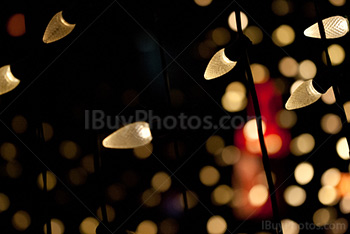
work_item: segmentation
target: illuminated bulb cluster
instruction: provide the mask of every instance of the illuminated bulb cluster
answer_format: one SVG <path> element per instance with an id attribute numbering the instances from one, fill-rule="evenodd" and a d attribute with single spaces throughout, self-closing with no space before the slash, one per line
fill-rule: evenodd
<path id="1" fill-rule="evenodd" d="M 234 68 L 237 62 L 236 61 L 232 61 L 226 57 L 225 53 L 225 49 L 222 49 L 219 51 L 213 56 L 208 65 L 205 72 L 204 77 L 206 80 L 210 80 L 216 78 L 217 78 L 227 73 Z"/>
<path id="2" fill-rule="evenodd" d="M 4 94 L 11 91 L 17 87 L 20 82 L 12 73 L 10 67 L 10 65 L 6 65 L 0 68 L 0 95 Z"/>
<path id="3" fill-rule="evenodd" d="M 345 18 L 341 16 L 333 16 L 322 20 L 322 24 L 323 23 L 326 36 L 327 39 L 331 39 L 338 38 L 343 36 L 349 32 L 349 21 Z M 310 37 L 317 38 L 321 38 L 319 30 L 318 23 L 316 23 L 311 26 L 304 31 L 304 35 Z"/>
<path id="4" fill-rule="evenodd" d="M 61 11 L 56 14 L 53 17 L 48 24 L 43 37 L 43 42 L 47 44 L 57 41 L 65 37 L 72 32 L 75 27 L 75 24 L 71 24 L 69 23 L 63 18 L 62 11 Z"/>
<path id="5" fill-rule="evenodd" d="M 312 80 L 309 80 L 304 82 L 292 93 L 285 106 L 287 110 L 292 110 L 304 107 L 309 105 L 315 102 L 320 98 L 321 98 L 322 94 L 317 91 L 313 86 L 312 84 Z"/>

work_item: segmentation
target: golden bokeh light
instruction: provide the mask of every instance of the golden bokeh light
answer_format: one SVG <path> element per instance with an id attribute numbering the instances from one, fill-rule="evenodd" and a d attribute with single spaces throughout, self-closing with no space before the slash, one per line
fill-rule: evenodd
<path id="1" fill-rule="evenodd" d="M 316 211 L 313 216 L 313 221 L 315 224 L 315 225 L 320 227 L 330 223 L 335 217 L 337 212 L 336 211 L 333 207 L 328 207 L 326 208 L 321 208 Z"/>
<path id="2" fill-rule="evenodd" d="M 48 123 L 45 122 L 41 125 L 43 125 L 43 132 L 44 138 L 46 142 L 52 139 L 53 135 L 54 135 L 54 131 L 52 125 Z"/>
<path id="3" fill-rule="evenodd" d="M 60 145 L 59 150 L 60 154 L 67 159 L 76 159 L 78 156 L 80 151 L 78 146 L 75 142 L 71 141 L 63 141 Z"/>
<path id="4" fill-rule="evenodd" d="M 345 137 L 343 137 L 339 139 L 336 144 L 336 149 L 339 156 L 341 158 L 344 160 L 349 160 L 349 148 L 348 143 Z"/>
<path id="5" fill-rule="evenodd" d="M 347 220 L 348 219 L 343 218 L 339 218 L 337 219 L 330 224 L 333 228 L 334 227 L 332 230 L 332 234 L 342 234 L 347 233 L 348 228 L 349 224 Z"/>
<path id="6" fill-rule="evenodd" d="M 314 171 L 313 167 L 310 163 L 306 162 L 302 162 L 304 163 L 301 163 L 296 167 L 294 172 L 294 176 L 296 180 L 300 185 L 304 185 L 309 183 L 312 179 L 314 175 Z"/>
<path id="7" fill-rule="evenodd" d="M 214 29 L 212 33 L 212 41 L 218 46 L 223 46 L 229 43 L 231 39 L 231 37 L 230 33 L 227 29 L 223 27 L 219 27 L 219 28 Z"/>
<path id="8" fill-rule="evenodd" d="M 342 125 L 340 117 L 334 114 L 327 114 L 323 116 L 321 120 L 321 127 L 323 131 L 329 134 L 335 134 L 339 133 L 342 127 Z"/>
<path id="9" fill-rule="evenodd" d="M 22 167 L 20 163 L 18 161 L 14 160 L 9 162 L 6 164 L 6 171 L 9 177 L 12 178 L 16 178 L 20 177 L 20 176 L 22 173 Z"/>
<path id="10" fill-rule="evenodd" d="M 297 120 L 297 116 L 295 112 L 294 111 L 284 110 L 280 110 L 277 114 L 277 121 L 278 125 L 282 128 L 289 129 L 293 127 L 296 124 Z"/>
<path id="11" fill-rule="evenodd" d="M 270 73 L 267 67 L 261 64 L 253 63 L 255 64 L 251 64 L 251 69 L 254 81 L 254 83 L 258 84 L 265 83 L 270 77 Z"/>
<path id="12" fill-rule="evenodd" d="M 65 230 L 65 227 L 62 221 L 58 219 L 51 219 L 51 234 L 63 234 Z M 43 228 L 45 234 L 47 234 L 47 228 L 45 223 L 44 228 L 44 230 Z"/>
<path id="13" fill-rule="evenodd" d="M 346 0 L 329 0 L 330 3 L 335 6 L 343 6 L 346 2 Z"/>
<path id="14" fill-rule="evenodd" d="M 7 161 L 11 161 L 15 159 L 17 155 L 17 150 L 14 144 L 8 142 L 4 142 L 0 147 L 0 153 L 3 159 L 5 159 Z"/>
<path id="15" fill-rule="evenodd" d="M 204 7 L 210 5 L 212 2 L 212 0 L 194 0 L 195 3 L 199 6 Z"/>
<path id="16" fill-rule="evenodd" d="M 48 191 L 52 190 L 56 186 L 57 182 L 56 176 L 51 172 L 49 171 L 46 172 L 47 176 L 47 189 Z M 43 177 L 42 173 L 40 173 L 37 179 L 37 183 L 39 188 L 42 189 L 43 189 L 43 185 L 44 185 L 43 181 Z"/>
<path id="17" fill-rule="evenodd" d="M 303 60 L 299 65 L 299 73 L 300 77 L 306 80 L 311 79 L 315 77 L 317 72 L 317 68 L 315 64 L 310 60 Z"/>
<path id="18" fill-rule="evenodd" d="M 271 5 L 272 10 L 276 15 L 281 16 L 287 15 L 291 10 L 291 9 L 289 1 L 285 0 L 274 0 L 272 3 L 272 7 Z"/>
<path id="19" fill-rule="evenodd" d="M 143 192 L 141 198 L 144 205 L 148 207 L 154 207 L 159 205 L 161 201 L 161 194 L 153 189 L 152 187 L 151 189 L 147 189 L 147 190 Z"/>
<path id="20" fill-rule="evenodd" d="M 290 149 L 293 154 L 297 156 L 299 156 L 310 153 L 313 149 L 315 145 L 315 141 L 313 136 L 311 134 L 305 133 L 297 137 L 292 140 L 290 144 Z"/>
<path id="21" fill-rule="evenodd" d="M 272 35 L 272 39 L 275 45 L 282 47 L 289 45 L 293 43 L 295 39 L 295 33 L 292 27 L 288 25 L 282 25 L 275 29 Z"/>
<path id="22" fill-rule="evenodd" d="M 222 105 L 225 110 L 229 112 L 237 112 L 241 111 L 245 109 L 248 103 L 248 101 L 245 95 L 239 92 L 231 91 L 230 92 L 226 92 L 223 96 L 221 100 Z"/>
<path id="23" fill-rule="evenodd" d="M 94 173 L 94 159 L 92 154 L 91 154 L 84 156 L 81 161 L 80 164 L 84 169 L 86 172 L 90 173 Z"/>
<path id="24" fill-rule="evenodd" d="M 339 196 L 336 189 L 332 186 L 330 186 L 326 185 L 321 188 L 318 193 L 318 198 L 320 202 L 324 205 L 330 206 L 334 205 L 338 202 L 339 198 Z"/>
<path id="25" fill-rule="evenodd" d="M 133 149 L 133 152 L 136 157 L 140 159 L 145 159 L 151 156 L 153 152 L 153 147 L 152 143 L 149 143 L 149 144 L 139 147 Z"/>
<path id="26" fill-rule="evenodd" d="M 336 101 L 335 95 L 334 92 L 333 87 L 331 87 L 325 92 L 327 93 L 322 94 L 322 97 L 321 98 L 324 103 L 330 105 L 335 103 Z"/>
<path id="27" fill-rule="evenodd" d="M 169 175 L 167 173 L 163 172 L 157 172 L 153 177 L 151 181 L 151 184 L 152 186 L 156 191 L 163 192 L 167 191 L 171 186 L 171 179 Z"/>
<path id="28" fill-rule="evenodd" d="M 236 15 L 234 11 L 229 15 L 228 22 L 228 24 L 230 28 L 234 31 L 238 31 L 237 30 Z M 240 12 L 241 22 L 242 30 L 244 30 L 248 25 L 248 19 L 246 15 L 242 12 Z"/>
<path id="29" fill-rule="evenodd" d="M 206 142 L 206 148 L 209 153 L 214 155 L 220 152 L 225 147 L 225 143 L 222 137 L 215 135 L 210 137 L 209 137 L 207 141 Z"/>
<path id="30" fill-rule="evenodd" d="M 220 179 L 220 175 L 219 171 L 215 168 L 211 166 L 204 166 L 200 171 L 199 176 L 201 183 L 207 186 L 212 186 L 218 183 L 219 179 Z"/>
<path id="31" fill-rule="evenodd" d="M 291 57 L 283 57 L 279 62 L 278 67 L 281 74 L 286 77 L 293 77 L 297 76 L 297 75 L 299 71 L 299 65 L 297 61 L 293 58 Z"/>
<path id="32" fill-rule="evenodd" d="M 341 177 L 341 175 L 340 171 L 336 168 L 331 168 L 324 172 L 321 178 L 321 184 L 324 186 L 332 186 L 334 187 L 338 185 L 340 181 Z"/>
<path id="33" fill-rule="evenodd" d="M 269 194 L 268 192 L 268 188 L 265 185 L 259 184 L 251 188 L 248 194 L 249 203 L 253 206 L 261 206 L 267 202 Z"/>
<path id="34" fill-rule="evenodd" d="M 347 102 L 343 104 L 344 109 L 346 117 L 348 123 L 350 123 L 350 101 L 347 101 Z"/>
<path id="35" fill-rule="evenodd" d="M 75 169 L 71 169 L 68 174 L 69 181 L 74 185 L 76 186 L 81 185 L 85 183 L 87 178 L 87 174 L 85 170 L 82 168 L 73 168 Z"/>
<path id="36" fill-rule="evenodd" d="M 198 200 L 198 196 L 195 192 L 191 191 L 186 191 L 187 204 L 189 209 L 191 209 L 195 207 L 198 203 L 199 199 Z M 179 198 L 179 202 L 182 208 L 184 208 L 184 203 L 183 194 L 180 194 Z"/>
<path id="37" fill-rule="evenodd" d="M 231 145 L 224 148 L 221 155 L 221 158 L 225 165 L 232 165 L 238 162 L 241 156 L 241 152 L 240 152 L 239 148 L 236 147 Z"/>
<path id="38" fill-rule="evenodd" d="M 263 33 L 259 27 L 255 26 L 249 26 L 244 30 L 244 34 L 250 39 L 253 45 L 259 44 L 263 39 Z"/>
<path id="39" fill-rule="evenodd" d="M 113 201 L 120 201 L 124 199 L 126 195 L 126 193 L 125 189 L 123 185 L 115 184 L 111 185 L 107 188 L 107 193 L 109 198 Z"/>
<path id="40" fill-rule="evenodd" d="M 342 46 L 341 46 L 337 44 L 332 44 L 332 45 L 328 47 L 328 50 L 330 58 L 331 59 L 332 65 L 339 65 L 344 62 L 345 56 L 345 51 Z M 326 57 L 324 51 L 322 54 L 322 59 L 325 64 L 326 64 Z"/>
<path id="41" fill-rule="evenodd" d="M 245 125 L 243 129 L 243 133 L 246 139 L 253 140 L 257 140 L 259 139 L 257 125 L 256 119 L 250 119 Z M 262 121 L 262 125 L 263 133 L 264 135 L 266 131 L 266 125 L 264 121 Z"/>
<path id="42" fill-rule="evenodd" d="M 213 204 L 218 205 L 223 205 L 227 204 L 231 201 L 233 196 L 233 192 L 232 188 L 226 185 L 220 185 L 212 192 L 211 197 Z"/>
<path id="43" fill-rule="evenodd" d="M 350 212 L 350 197 L 349 195 L 347 195 L 345 196 L 341 199 L 339 206 L 340 210 L 343 214 L 349 214 Z"/>
<path id="44" fill-rule="evenodd" d="M 108 221 L 109 222 L 115 221 L 114 220 L 116 216 L 116 215 L 115 211 L 113 207 L 109 205 L 106 205 L 106 209 Z M 101 207 L 100 206 L 97 210 L 97 217 L 101 220 L 103 220 Z"/>
<path id="45" fill-rule="evenodd" d="M 246 94 L 246 87 L 241 82 L 235 81 L 236 82 L 232 82 L 226 87 L 226 91 L 224 92 L 235 92 L 240 93 L 245 96 Z"/>
<path id="46" fill-rule="evenodd" d="M 96 218 L 90 217 L 86 217 L 81 223 L 79 227 L 80 233 L 83 234 L 96 234 L 96 229 L 99 224 L 99 222 Z"/>
<path id="47" fill-rule="evenodd" d="M 265 137 L 267 150 L 269 154 L 274 154 L 280 151 L 282 147 L 283 142 L 280 136 L 276 134 L 271 134 Z"/>
<path id="48" fill-rule="evenodd" d="M 9 208 L 10 204 L 10 200 L 9 200 L 8 196 L 3 193 L 0 193 L 0 213 L 5 211 Z"/>
<path id="49" fill-rule="evenodd" d="M 295 221 L 288 219 L 284 219 L 281 221 L 282 229 L 284 234 L 298 234 L 300 229 L 299 225 Z"/>
<path id="50" fill-rule="evenodd" d="M 223 234 L 226 232 L 227 228 L 227 224 L 224 218 L 220 216 L 216 215 L 217 216 L 213 216 L 208 220 L 207 225 L 207 230 L 208 234 Z"/>
<path id="51" fill-rule="evenodd" d="M 142 221 L 137 227 L 136 232 L 138 234 L 157 234 L 158 230 L 158 228 L 156 224 L 153 221 L 149 220 L 144 220 L 146 221 Z"/>
<path id="52" fill-rule="evenodd" d="M 284 198 L 287 204 L 291 206 L 296 207 L 300 206 L 305 202 L 306 198 L 306 193 L 304 189 L 300 187 L 295 185 L 290 185 L 284 192 Z"/>
<path id="53" fill-rule="evenodd" d="M 13 215 L 12 220 L 12 224 L 15 229 L 19 231 L 24 231 L 30 226 L 31 222 L 31 218 L 29 214 L 26 211 L 20 210 Z"/>
<path id="54" fill-rule="evenodd" d="M 20 134 L 24 133 L 27 129 L 28 125 L 26 118 L 20 115 L 16 115 L 12 120 L 11 125 L 12 128 L 15 133 Z"/>
<path id="55" fill-rule="evenodd" d="M 293 94 L 296 89 L 302 84 L 303 84 L 303 81 L 301 80 L 296 80 L 292 85 L 290 89 L 290 94 Z"/>

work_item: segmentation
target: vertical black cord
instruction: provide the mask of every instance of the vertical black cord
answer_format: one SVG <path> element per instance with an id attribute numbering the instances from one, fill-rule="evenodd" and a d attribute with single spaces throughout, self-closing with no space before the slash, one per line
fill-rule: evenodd
<path id="1" fill-rule="evenodd" d="M 259 139 L 262 155 L 262 159 L 265 172 L 269 189 L 274 220 L 276 224 L 276 233 L 283 234 L 281 222 L 279 214 L 275 188 L 273 181 L 271 168 L 263 133 L 262 118 L 260 110 L 259 103 L 256 91 L 252 74 L 250 66 L 249 57 L 246 49 L 243 60 L 245 68 L 246 75 L 248 82 L 248 87 L 252 98 L 256 119 Z M 239 8 L 235 12 L 236 17 L 237 29 L 240 37 L 243 36 L 243 31 L 241 25 L 241 20 Z"/>

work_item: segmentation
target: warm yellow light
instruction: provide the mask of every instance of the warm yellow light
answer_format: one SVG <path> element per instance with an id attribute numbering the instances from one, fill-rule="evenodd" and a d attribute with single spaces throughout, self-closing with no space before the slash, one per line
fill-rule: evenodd
<path id="1" fill-rule="evenodd" d="M 304 185 L 309 183 L 312 179 L 314 175 L 314 170 L 311 164 L 306 162 L 302 163 L 301 163 L 295 168 L 294 175 L 296 180 L 300 185 Z"/>
<path id="2" fill-rule="evenodd" d="M 136 233 L 141 234 L 156 234 L 158 232 L 158 228 L 157 226 L 153 221 L 149 220 L 144 220 L 146 221 L 141 222 L 138 226 L 136 230 Z"/>
<path id="3" fill-rule="evenodd" d="M 324 26 L 326 37 L 327 39 L 338 38 L 344 36 L 348 31 L 349 33 L 349 23 L 347 19 L 341 16 L 333 16 L 322 20 L 322 22 Z M 319 31 L 318 23 L 315 23 L 304 31 L 304 35 L 308 37 L 319 38 L 321 38 Z"/>
<path id="4" fill-rule="evenodd" d="M 21 211 L 16 212 L 12 218 L 12 224 L 15 229 L 19 231 L 24 231 L 29 227 L 31 223 L 31 219 L 29 214 L 25 211 L 21 210 Z"/>
<path id="5" fill-rule="evenodd" d="M 47 190 L 49 191 L 51 190 L 56 186 L 57 182 L 56 176 L 51 172 L 49 171 L 47 171 Z M 37 179 L 37 183 L 39 188 L 42 189 L 43 189 L 43 185 L 44 185 L 43 181 L 43 177 L 42 173 L 40 173 Z"/>
<path id="6" fill-rule="evenodd" d="M 64 225 L 62 221 L 57 219 L 51 219 L 51 234 L 63 234 L 65 229 Z M 47 227 L 45 226 L 47 226 L 45 223 L 44 228 L 44 233 L 47 234 Z"/>
<path id="7" fill-rule="evenodd" d="M 152 179 L 151 182 L 152 187 L 157 191 L 161 192 L 165 192 L 166 191 L 170 188 L 171 184 L 171 179 L 169 175 L 167 173 L 163 172 L 159 172 L 155 174 Z"/>
<path id="8" fill-rule="evenodd" d="M 313 216 L 313 220 L 315 224 L 316 225 L 320 227 L 325 225 L 329 223 L 336 215 L 336 211 L 332 208 L 328 207 L 329 208 L 322 208 L 316 211 Z"/>
<path id="9" fill-rule="evenodd" d="M 338 134 L 342 127 L 342 125 L 340 117 L 334 114 L 327 114 L 323 116 L 321 120 L 321 127 L 323 131 L 329 134 Z"/>
<path id="10" fill-rule="evenodd" d="M 230 15 L 228 19 L 228 24 L 231 29 L 235 31 L 237 31 L 236 14 L 234 10 Z M 243 30 L 247 27 L 248 23 L 248 19 L 246 15 L 242 12 L 240 12 L 241 22 L 242 30 Z"/>
<path id="11" fill-rule="evenodd" d="M 8 196 L 2 193 L 0 193 L 0 213 L 5 211 L 9 208 L 10 204 L 10 200 L 9 200 Z"/>
<path id="12" fill-rule="evenodd" d="M 299 64 L 297 62 L 294 58 L 290 57 L 285 57 L 281 59 L 278 66 L 281 73 L 283 75 L 287 77 L 295 77 L 298 73 Z"/>
<path id="13" fill-rule="evenodd" d="M 227 229 L 227 224 L 225 220 L 225 219 L 220 216 L 216 215 L 218 216 L 213 216 L 208 220 L 207 225 L 207 232 L 210 234 L 224 234 Z"/>
<path id="14" fill-rule="evenodd" d="M 255 26 L 249 26 L 244 30 L 244 34 L 249 38 L 253 45 L 259 44 L 263 39 L 263 33 L 259 27 Z"/>
<path id="15" fill-rule="evenodd" d="M 281 25 L 274 31 L 272 35 L 272 39 L 275 44 L 280 47 L 286 46 L 294 42 L 295 38 L 295 33 L 293 29 L 293 28 L 288 25 Z"/>
<path id="16" fill-rule="evenodd" d="M 340 65 L 344 60 L 346 55 L 345 51 L 343 47 L 337 44 L 332 44 L 332 45 L 328 47 L 328 50 L 330 58 L 331 59 L 332 65 Z M 326 59 L 325 52 L 323 52 L 322 55 L 322 59 L 325 64 L 326 64 Z"/>
<path id="17" fill-rule="evenodd" d="M 228 204 L 231 200 L 233 196 L 233 189 L 226 185 L 220 185 L 212 192 L 211 196 L 212 202 L 216 205 L 223 205 Z"/>
<path id="18" fill-rule="evenodd" d="M 330 206 L 335 205 L 338 201 L 339 197 L 337 192 L 335 188 L 331 186 L 323 186 L 319 191 L 318 196 L 319 200 L 323 205 L 327 205 Z"/>
<path id="19" fill-rule="evenodd" d="M 350 123 L 350 101 L 347 102 L 343 104 L 343 105 L 346 117 L 348 123 Z"/>
<path id="20" fill-rule="evenodd" d="M 86 217 L 81 223 L 79 227 L 79 229 L 81 234 L 96 234 L 96 229 L 99 224 L 99 221 L 96 219 L 92 217 Z"/>
<path id="21" fill-rule="evenodd" d="M 19 84 L 20 82 L 12 73 L 10 67 L 10 65 L 6 65 L 0 68 L 0 95 L 4 94 L 11 91 L 16 88 Z"/>
<path id="22" fill-rule="evenodd" d="M 296 124 L 297 120 L 297 116 L 295 112 L 294 111 L 282 110 L 277 113 L 277 122 L 280 127 L 288 129 L 292 127 Z"/>
<path id="23" fill-rule="evenodd" d="M 330 87 L 327 91 L 326 93 L 322 94 L 322 98 L 321 96 L 323 102 L 329 105 L 333 104 L 337 101 L 336 100 L 334 92 L 333 87 Z"/>
<path id="24" fill-rule="evenodd" d="M 70 24 L 63 18 L 62 11 L 59 12 L 53 16 L 46 28 L 43 38 L 43 42 L 47 44 L 50 43 L 57 41 L 65 37 L 72 32 L 75 27 L 75 24 Z"/>
<path id="25" fill-rule="evenodd" d="M 294 155 L 299 156 L 306 154 L 312 151 L 315 145 L 315 141 L 313 136 L 311 134 L 305 133 L 306 134 L 301 134 L 301 135 L 293 139 L 290 145 L 290 147 L 291 151 Z"/>
<path id="26" fill-rule="evenodd" d="M 270 77 L 270 73 L 267 67 L 263 65 L 255 63 L 253 64 L 251 64 L 251 69 L 254 81 L 254 83 L 261 84 L 261 83 L 265 83 Z"/>
<path id="27" fill-rule="evenodd" d="M 238 162 L 241 156 L 241 154 L 240 150 L 236 147 L 231 145 L 224 148 L 222 152 L 221 157 L 223 161 L 226 165 L 232 165 Z"/>
<path id="28" fill-rule="evenodd" d="M 60 145 L 59 150 L 60 154 L 64 157 L 68 159 L 76 159 L 78 156 L 79 152 L 79 148 L 77 144 L 75 142 L 71 141 L 63 141 Z"/>
<path id="29" fill-rule="evenodd" d="M 288 205 L 296 207 L 301 205 L 305 202 L 306 198 L 306 194 L 305 190 L 298 186 L 294 185 L 290 186 L 284 191 L 284 198 Z"/>
<path id="30" fill-rule="evenodd" d="M 204 7 L 210 5 L 212 2 L 212 0 L 194 0 L 195 3 L 199 6 Z"/>
<path id="31" fill-rule="evenodd" d="M 343 214 L 349 214 L 350 212 L 350 197 L 349 195 L 345 195 L 347 196 L 344 196 L 341 200 L 339 205 L 340 209 Z"/>
<path id="32" fill-rule="evenodd" d="M 245 95 L 239 92 L 231 91 L 230 92 L 226 92 L 223 96 L 221 100 L 222 105 L 225 110 L 231 112 L 237 112 L 241 111 L 245 109 L 248 103 L 248 101 Z"/>
<path id="33" fill-rule="evenodd" d="M 257 124 L 256 119 L 251 119 L 253 120 L 249 120 L 245 125 L 243 129 L 243 133 L 246 138 L 252 140 L 258 140 L 259 138 L 257 128 Z M 266 130 L 266 125 L 264 121 L 262 121 L 263 134 L 265 134 Z"/>
<path id="34" fill-rule="evenodd" d="M 144 192 L 143 193 L 141 197 L 142 201 L 144 205 L 150 207 L 154 207 L 159 205 L 161 201 L 161 194 L 153 189 L 153 188 L 149 189 L 148 189 Z"/>
<path id="35" fill-rule="evenodd" d="M 20 115 L 17 115 L 12 119 L 11 126 L 15 133 L 20 134 L 24 133 L 27 129 L 28 125 L 26 118 Z"/>
<path id="36" fill-rule="evenodd" d="M 149 144 L 139 147 L 133 149 L 133 152 L 136 157 L 140 159 L 145 159 L 147 158 L 152 154 L 153 150 L 153 146 L 150 142 Z"/>
<path id="37" fill-rule="evenodd" d="M 333 186 L 333 187 L 338 185 L 340 181 L 341 177 L 341 175 L 340 171 L 336 168 L 331 168 L 324 172 L 321 178 L 321 184 L 324 186 Z"/>
<path id="38" fill-rule="evenodd" d="M 102 143 L 104 147 L 108 148 L 121 149 L 127 149 L 140 147 L 148 144 L 152 141 L 152 137 L 151 132 L 149 126 L 149 124 L 145 122 L 134 122 L 136 123 L 129 124 L 119 129 L 104 139 Z"/>
<path id="39" fill-rule="evenodd" d="M 339 139 L 336 145 L 336 149 L 339 156 L 341 158 L 345 160 L 349 160 L 349 148 L 348 143 L 345 137 L 343 137 Z"/>
<path id="40" fill-rule="evenodd" d="M 198 196 L 195 192 L 191 191 L 186 191 L 187 203 L 189 209 L 191 209 L 195 207 L 198 203 L 199 199 L 198 200 Z M 179 201 L 182 208 L 184 208 L 184 203 L 183 194 L 180 194 L 179 199 L 180 199 Z"/>
<path id="41" fill-rule="evenodd" d="M 272 3 L 272 10 L 276 15 L 281 16 L 287 15 L 290 11 L 291 10 L 290 3 L 286 0 L 274 0 Z"/>
<path id="42" fill-rule="evenodd" d="M 269 194 L 266 186 L 261 184 L 257 184 L 259 185 L 256 185 L 249 191 L 248 196 L 249 201 L 252 206 L 261 206 L 266 203 Z"/>
<path id="43" fill-rule="evenodd" d="M 302 84 L 303 84 L 303 81 L 301 80 L 297 80 L 294 82 L 293 83 L 290 88 L 290 93 L 291 95 L 294 91 L 295 92 L 296 89 Z"/>
<path id="44" fill-rule="evenodd" d="M 246 94 L 246 90 L 245 86 L 240 82 L 236 81 L 235 82 L 231 82 L 226 88 L 226 91 L 224 92 L 236 92 L 241 94 L 245 96 Z"/>
<path id="45" fill-rule="evenodd" d="M 15 159 L 17 155 L 17 150 L 14 144 L 8 142 L 4 142 L 0 147 L 0 153 L 1 157 L 7 161 L 11 161 L 15 160 Z"/>
<path id="46" fill-rule="evenodd" d="M 315 102 L 320 98 L 321 98 L 322 94 L 317 91 L 313 86 L 312 84 L 312 80 L 309 80 L 304 82 L 292 93 L 285 106 L 286 110 L 291 110 L 301 108 L 309 105 Z"/>
<path id="47" fill-rule="evenodd" d="M 282 140 L 280 136 L 276 134 L 271 134 L 265 137 L 267 150 L 269 154 L 274 154 L 278 152 L 282 147 Z"/>
<path id="48" fill-rule="evenodd" d="M 284 234 L 298 234 L 300 229 L 299 225 L 295 221 L 288 219 L 284 219 L 281 221 L 282 229 Z"/>
<path id="49" fill-rule="evenodd" d="M 229 60 L 226 56 L 224 50 L 226 49 L 221 49 L 213 56 L 208 65 L 205 72 L 204 77 L 206 80 L 210 80 L 216 78 L 217 78 L 227 73 L 232 70 L 235 66 L 237 62 Z"/>
<path id="50" fill-rule="evenodd" d="M 222 137 L 215 135 L 210 137 L 209 137 L 207 141 L 206 142 L 206 148 L 209 153 L 214 155 L 220 153 L 221 151 L 225 146 L 225 142 Z"/>
<path id="51" fill-rule="evenodd" d="M 113 207 L 109 205 L 106 205 L 106 210 L 107 214 L 108 222 L 111 222 L 115 219 L 116 215 L 115 211 Z M 102 220 L 103 218 L 102 211 L 101 207 L 99 207 L 96 212 L 99 219 Z"/>
<path id="52" fill-rule="evenodd" d="M 218 46 L 223 46 L 230 42 L 231 38 L 230 32 L 225 28 L 224 27 L 220 27 L 215 29 L 214 29 L 212 33 L 212 41 Z"/>
<path id="53" fill-rule="evenodd" d="M 219 180 L 220 179 L 220 175 L 219 171 L 215 168 L 211 166 L 204 166 L 200 171 L 199 176 L 200 180 L 204 185 L 208 186 L 212 186 L 216 184 Z"/>
<path id="54" fill-rule="evenodd" d="M 346 2 L 346 0 L 329 0 L 330 3 L 335 6 L 343 6 Z"/>
<path id="55" fill-rule="evenodd" d="M 305 80 L 314 78 L 316 76 L 317 70 L 316 65 L 310 60 L 305 60 L 301 62 L 299 66 L 299 73 L 301 77 L 301 78 L 305 79 Z"/>

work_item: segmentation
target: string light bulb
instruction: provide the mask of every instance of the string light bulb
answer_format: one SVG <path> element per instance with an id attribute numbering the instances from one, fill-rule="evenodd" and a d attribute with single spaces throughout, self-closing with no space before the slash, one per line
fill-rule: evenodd
<path id="1" fill-rule="evenodd" d="M 232 61 L 228 58 L 226 57 L 225 53 L 225 49 L 221 49 L 213 56 L 208 65 L 205 71 L 204 76 L 205 79 L 208 80 L 214 79 L 219 77 L 227 73 L 232 70 L 235 66 L 237 62 L 236 61 Z"/>
<path id="2" fill-rule="evenodd" d="M 332 16 L 334 17 L 330 17 L 323 20 L 322 21 L 327 39 L 332 39 L 341 37 L 345 35 L 349 32 L 349 21 L 347 18 L 340 16 Z M 321 38 L 319 30 L 318 23 L 316 23 L 304 30 L 304 35 L 308 37 L 319 38 Z"/>
<path id="3" fill-rule="evenodd" d="M 312 79 L 304 82 L 295 90 L 289 98 L 285 106 L 286 110 L 292 110 L 301 108 L 309 105 L 315 102 L 320 98 L 321 98 L 322 94 L 315 89 L 312 83 Z"/>
<path id="4" fill-rule="evenodd" d="M 149 125 L 147 122 L 134 122 L 136 123 L 129 124 L 119 129 L 104 139 L 102 143 L 104 147 L 108 148 L 121 149 L 130 149 L 142 146 L 149 144 L 152 140 L 153 139 L 151 133 Z"/>
<path id="5" fill-rule="evenodd" d="M 0 68 L 0 95 L 4 94 L 11 91 L 17 87 L 20 82 L 12 73 L 10 67 L 10 65 L 6 65 Z"/>
<path id="6" fill-rule="evenodd" d="M 47 44 L 57 41 L 65 37 L 72 32 L 76 25 L 77 24 L 71 24 L 69 23 L 63 18 L 62 11 L 59 12 L 53 16 L 46 28 L 43 38 L 43 42 Z"/>

